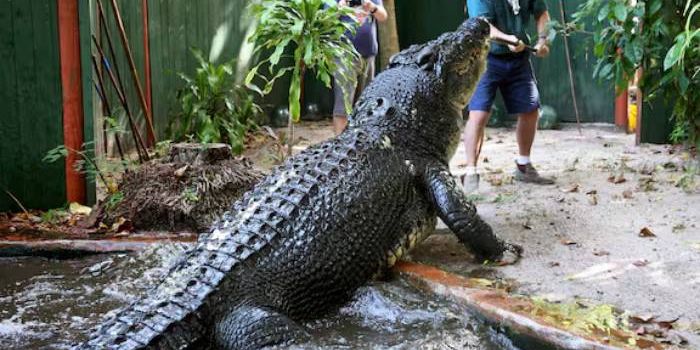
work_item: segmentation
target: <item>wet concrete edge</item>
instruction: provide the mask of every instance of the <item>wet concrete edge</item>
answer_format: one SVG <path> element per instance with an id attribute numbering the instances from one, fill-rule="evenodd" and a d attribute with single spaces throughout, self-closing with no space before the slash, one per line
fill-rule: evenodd
<path id="1" fill-rule="evenodd" d="M 0 257 L 38 256 L 54 258 L 70 258 L 96 254 L 113 253 L 121 253 L 139 251 L 143 250 L 154 244 L 167 243 L 172 243 L 191 244 L 194 240 L 190 238 L 179 238 L 172 237 L 164 239 L 143 238 L 123 239 L 59 239 L 35 241 L 0 240 Z"/>
<path id="2" fill-rule="evenodd" d="M 501 291 L 480 287 L 471 282 L 467 278 L 450 273 L 435 267 L 416 263 L 401 261 L 395 265 L 394 270 L 418 287 L 431 293 L 449 298 L 465 306 L 475 312 L 489 323 L 503 327 L 511 332 L 535 342 L 545 344 L 557 349 L 586 350 L 609 350 L 622 349 L 608 344 L 601 339 L 596 339 L 589 335 L 579 335 L 546 323 L 531 316 L 517 311 L 517 306 L 528 302 L 526 300 L 509 295 Z M 657 343 L 652 346 L 653 349 L 663 349 L 667 347 Z"/>

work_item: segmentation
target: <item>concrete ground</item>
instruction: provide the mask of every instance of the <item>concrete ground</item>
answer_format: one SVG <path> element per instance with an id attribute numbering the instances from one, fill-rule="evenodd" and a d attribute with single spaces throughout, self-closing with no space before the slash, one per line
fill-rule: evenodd
<path id="1" fill-rule="evenodd" d="M 700 182 L 700 176 L 690 176 L 688 155 L 668 146 L 634 145 L 634 136 L 619 132 L 609 126 L 585 125 L 582 136 L 572 127 L 556 130 L 539 131 L 534 145 L 532 159 L 542 174 L 557 177 L 556 186 L 542 186 L 512 182 L 513 160 L 517 152 L 513 129 L 488 129 L 481 157 L 481 178 L 480 193 L 473 197 L 482 216 L 502 238 L 524 246 L 524 257 L 516 266 L 488 267 L 471 262 L 468 250 L 462 247 L 443 225 L 439 225 L 439 234 L 432 236 L 411 254 L 414 260 L 439 266 L 456 273 L 506 281 L 519 293 L 563 302 L 580 299 L 612 305 L 645 318 L 653 316 L 658 320 L 675 321 L 674 328 L 681 330 L 690 341 L 690 348 L 700 348 L 700 194 L 696 182 Z M 331 137 L 330 126 L 314 124 L 311 128 L 302 126 L 296 133 L 304 139 L 297 148 Z M 456 176 L 464 172 L 464 154 L 461 146 L 451 162 L 451 170 Z"/>

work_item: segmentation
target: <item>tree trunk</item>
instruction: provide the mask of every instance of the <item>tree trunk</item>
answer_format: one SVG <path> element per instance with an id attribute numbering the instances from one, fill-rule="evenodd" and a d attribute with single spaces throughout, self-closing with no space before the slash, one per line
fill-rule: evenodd
<path id="1" fill-rule="evenodd" d="M 387 12 L 388 16 L 387 20 L 383 23 L 379 23 L 378 29 L 380 50 L 379 55 L 379 66 L 380 70 L 384 69 L 389 62 L 391 56 L 399 52 L 399 41 L 396 21 L 395 0 L 384 0 L 383 4 Z"/>

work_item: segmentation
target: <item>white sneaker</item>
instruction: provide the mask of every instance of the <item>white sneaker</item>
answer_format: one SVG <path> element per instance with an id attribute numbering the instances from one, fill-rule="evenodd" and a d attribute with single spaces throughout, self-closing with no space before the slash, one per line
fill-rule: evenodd
<path id="1" fill-rule="evenodd" d="M 480 177 L 478 173 L 473 173 L 475 174 L 467 174 L 463 175 L 462 180 L 463 189 L 465 193 L 465 194 L 469 195 L 470 194 L 474 194 L 478 192 L 478 188 L 479 182 Z"/>

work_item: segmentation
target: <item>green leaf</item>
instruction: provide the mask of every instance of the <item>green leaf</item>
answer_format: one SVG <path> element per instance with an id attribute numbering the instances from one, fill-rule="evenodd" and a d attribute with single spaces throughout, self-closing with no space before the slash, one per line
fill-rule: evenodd
<path id="1" fill-rule="evenodd" d="M 290 40 L 288 38 L 284 40 L 279 44 L 278 44 L 274 51 L 270 56 L 270 63 L 271 67 L 277 65 L 286 47 Z"/>
<path id="2" fill-rule="evenodd" d="M 603 21 L 607 18 L 610 10 L 610 7 L 606 5 L 605 5 L 601 7 L 597 17 L 598 21 L 602 22 Z"/>
<path id="3" fill-rule="evenodd" d="M 613 11 L 615 16 L 619 21 L 623 22 L 625 21 L 627 17 L 628 11 L 627 7 L 624 2 L 617 2 L 614 4 Z"/>
<path id="4" fill-rule="evenodd" d="M 643 53 L 643 49 L 642 44 L 640 40 L 634 40 L 626 44 L 624 48 L 624 53 L 627 58 L 632 62 L 638 65 L 642 59 Z"/>
<path id="5" fill-rule="evenodd" d="M 682 49 L 683 47 L 683 43 L 678 41 L 670 48 L 665 57 L 663 66 L 665 71 L 669 69 L 678 62 L 681 56 Z"/>
<path id="6" fill-rule="evenodd" d="M 600 57 L 604 55 L 606 46 L 605 42 L 601 40 L 596 43 L 594 47 L 594 55 L 598 57 Z"/>
<path id="7" fill-rule="evenodd" d="M 662 0 L 652 0 L 649 9 L 649 13 L 650 15 L 654 15 L 657 11 L 661 9 L 663 4 Z"/>
<path id="8" fill-rule="evenodd" d="M 303 20 L 299 20 L 294 23 L 294 24 L 290 29 L 291 34 L 297 36 L 301 34 L 305 23 Z"/>
<path id="9" fill-rule="evenodd" d="M 289 93 L 289 101 L 290 117 L 294 122 L 298 122 L 300 119 L 300 93 L 301 89 L 300 82 L 300 72 L 295 69 L 290 86 Z"/>
<path id="10" fill-rule="evenodd" d="M 609 78 L 613 68 L 613 64 L 607 63 L 605 64 L 604 64 L 599 72 L 598 76 L 601 78 L 607 79 Z"/>
<path id="11" fill-rule="evenodd" d="M 685 74 L 681 71 L 679 75 L 678 81 L 681 95 L 685 95 L 690 84 L 690 81 Z"/>

